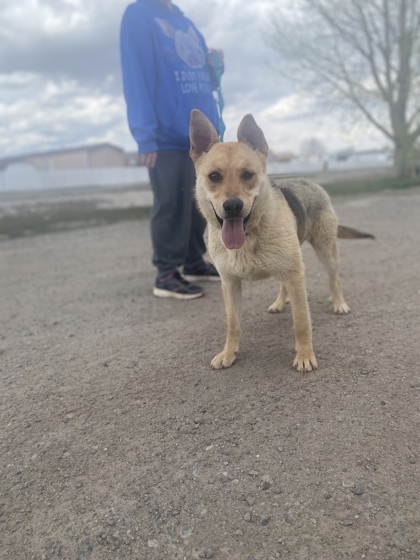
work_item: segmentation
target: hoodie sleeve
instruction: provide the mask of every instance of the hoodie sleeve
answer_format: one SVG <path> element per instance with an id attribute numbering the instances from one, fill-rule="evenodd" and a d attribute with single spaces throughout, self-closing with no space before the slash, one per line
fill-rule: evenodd
<path id="1" fill-rule="evenodd" d="M 124 94 L 127 106 L 127 115 L 129 128 L 138 146 L 139 153 L 149 153 L 157 150 L 157 134 L 158 122 L 154 103 L 156 86 L 156 76 L 154 42 L 149 23 L 136 4 L 132 4 L 127 7 L 122 19 L 120 31 L 120 52 Z"/>

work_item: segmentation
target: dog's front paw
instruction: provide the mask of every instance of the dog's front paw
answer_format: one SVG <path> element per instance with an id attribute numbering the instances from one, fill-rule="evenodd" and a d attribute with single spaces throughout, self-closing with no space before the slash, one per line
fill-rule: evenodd
<path id="1" fill-rule="evenodd" d="M 293 367 L 299 372 L 303 373 L 310 372 L 318 368 L 317 361 L 314 352 L 311 350 L 307 351 L 298 351 L 295 358 L 293 363 Z"/>
<path id="2" fill-rule="evenodd" d="M 333 305 L 333 309 L 335 314 L 346 314 L 350 313 L 350 307 L 345 303 L 347 302 L 341 302 L 343 303 L 335 304 Z"/>
<path id="3" fill-rule="evenodd" d="M 224 351 L 214 357 L 211 363 L 211 367 L 214 369 L 218 369 L 227 368 L 229 367 L 235 362 L 236 358 L 236 354 L 231 354 Z"/>

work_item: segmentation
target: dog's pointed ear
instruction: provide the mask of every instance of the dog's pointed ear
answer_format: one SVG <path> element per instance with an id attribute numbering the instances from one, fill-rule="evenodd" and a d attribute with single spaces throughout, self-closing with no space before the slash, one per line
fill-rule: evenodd
<path id="1" fill-rule="evenodd" d="M 219 137 L 213 125 L 205 115 L 200 111 L 194 108 L 191 113 L 190 122 L 190 155 L 194 163 L 204 152 L 208 152 L 211 147 L 216 143 L 219 142 Z"/>
<path id="2" fill-rule="evenodd" d="M 247 114 L 242 120 L 239 126 L 237 134 L 237 138 L 239 142 L 243 142 L 249 145 L 253 150 L 257 150 L 267 157 L 269 153 L 269 148 L 262 131 L 258 126 L 254 118 L 251 114 Z"/>

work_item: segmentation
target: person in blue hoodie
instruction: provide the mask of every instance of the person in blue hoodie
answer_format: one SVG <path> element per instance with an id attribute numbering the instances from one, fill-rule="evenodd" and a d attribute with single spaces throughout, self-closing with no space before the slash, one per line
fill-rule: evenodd
<path id="1" fill-rule="evenodd" d="M 129 128 L 138 146 L 139 164 L 148 167 L 154 198 L 151 220 L 151 233 L 153 249 L 153 263 L 158 270 L 153 292 L 156 297 L 173 297 L 179 299 L 196 299 L 204 294 L 202 287 L 192 283 L 201 280 L 219 279 L 217 271 L 213 265 L 202 260 L 206 249 L 204 238 L 205 221 L 197 209 L 194 197 L 195 175 L 194 167 L 189 155 L 189 122 L 192 109 L 200 109 L 211 121 L 217 130 L 219 126 L 219 113 L 213 93 L 212 70 L 209 60 L 209 52 L 203 37 L 194 25 L 171 0 L 138 0 L 126 7 L 121 24 L 120 39 L 121 65 Z M 183 265 L 183 276 L 178 272 Z"/>

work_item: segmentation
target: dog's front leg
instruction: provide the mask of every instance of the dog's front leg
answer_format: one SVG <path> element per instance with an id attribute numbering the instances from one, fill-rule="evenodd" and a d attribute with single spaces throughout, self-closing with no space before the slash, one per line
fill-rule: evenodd
<path id="1" fill-rule="evenodd" d="M 211 363 L 211 368 L 218 369 L 230 367 L 236 359 L 236 356 L 239 350 L 240 334 L 241 283 L 241 279 L 231 276 L 221 276 L 223 294 L 225 305 L 227 324 L 227 333 L 225 347 L 221 353 L 214 357 Z"/>
<path id="2" fill-rule="evenodd" d="M 307 298 L 304 270 L 297 275 L 284 283 L 291 302 L 296 343 L 296 355 L 293 363 L 293 367 L 302 373 L 311 371 L 317 368 L 317 362 L 312 345 L 312 332 L 309 308 Z"/>

